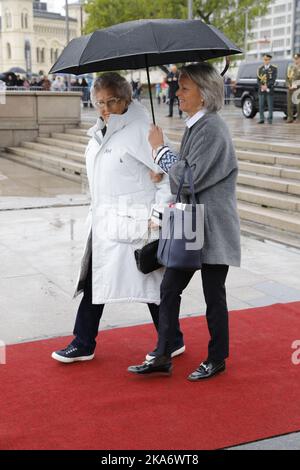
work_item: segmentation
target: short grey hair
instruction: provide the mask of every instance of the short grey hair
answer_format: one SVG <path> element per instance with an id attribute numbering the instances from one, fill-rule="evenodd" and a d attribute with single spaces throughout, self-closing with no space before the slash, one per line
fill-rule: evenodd
<path id="1" fill-rule="evenodd" d="M 193 82 L 197 84 L 203 97 L 204 101 L 204 106 L 208 111 L 212 112 L 219 111 L 223 107 L 224 101 L 224 84 L 223 79 L 219 72 L 209 63 L 204 62 L 200 63 L 195 63 L 185 66 L 180 69 L 180 75 L 189 77 Z"/>
<path id="2" fill-rule="evenodd" d="M 126 101 L 128 106 L 132 100 L 132 88 L 126 79 L 119 74 L 115 72 L 106 72 L 101 75 L 94 80 L 91 89 L 91 100 L 94 106 L 96 101 L 97 101 L 96 96 L 96 92 L 102 89 L 108 89 L 112 90 L 115 96 Z"/>

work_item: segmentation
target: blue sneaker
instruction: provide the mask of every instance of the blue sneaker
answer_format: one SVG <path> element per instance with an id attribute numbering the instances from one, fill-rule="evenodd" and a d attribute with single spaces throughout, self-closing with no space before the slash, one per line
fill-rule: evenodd
<path id="1" fill-rule="evenodd" d="M 66 348 L 52 353 L 51 357 L 56 360 L 63 363 L 71 363 L 79 361 L 85 361 L 92 360 L 94 357 L 94 353 L 87 352 L 87 351 L 82 348 L 76 346 L 71 343 Z"/>
<path id="2" fill-rule="evenodd" d="M 175 346 L 171 353 L 171 358 L 175 357 L 185 352 L 185 345 L 183 344 L 180 346 Z M 154 358 L 156 357 L 156 353 L 157 349 L 154 350 L 146 355 L 146 361 L 150 361 Z"/>

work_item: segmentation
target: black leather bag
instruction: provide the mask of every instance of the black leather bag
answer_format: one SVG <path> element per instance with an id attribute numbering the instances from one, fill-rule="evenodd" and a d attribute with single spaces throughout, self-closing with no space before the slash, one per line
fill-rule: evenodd
<path id="1" fill-rule="evenodd" d="M 138 269 L 144 274 L 147 274 L 156 270 L 163 266 L 158 262 L 157 255 L 159 240 L 157 239 L 147 244 L 142 248 L 134 251 L 135 258 Z"/>
<path id="2" fill-rule="evenodd" d="M 161 264 L 166 267 L 182 270 L 197 270 L 202 268 L 202 250 L 204 239 L 204 206 L 196 203 L 194 188 L 192 171 L 187 161 L 185 161 L 185 165 L 179 186 L 175 203 L 179 203 L 182 189 L 185 178 L 187 172 L 189 182 L 192 204 L 185 204 L 184 208 L 172 207 L 165 208 L 163 215 L 158 250 L 158 259 Z"/>

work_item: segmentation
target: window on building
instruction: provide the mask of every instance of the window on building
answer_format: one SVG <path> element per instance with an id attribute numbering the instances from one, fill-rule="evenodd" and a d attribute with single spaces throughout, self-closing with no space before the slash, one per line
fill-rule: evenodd
<path id="1" fill-rule="evenodd" d="M 271 18 L 262 18 L 261 21 L 261 27 L 266 27 L 271 26 Z"/>
<path id="2" fill-rule="evenodd" d="M 28 14 L 27 12 L 23 12 L 21 15 L 21 25 L 22 29 L 28 29 Z"/>
<path id="3" fill-rule="evenodd" d="M 285 34 L 285 28 L 276 28 L 275 30 L 274 28 L 273 35 L 276 36 L 284 36 Z"/>
<path id="4" fill-rule="evenodd" d="M 7 52 L 7 59 L 11 59 L 12 54 L 11 53 L 11 47 L 10 43 L 7 43 L 7 48 L 6 46 Z"/>
<path id="5" fill-rule="evenodd" d="M 270 37 L 271 35 L 271 30 L 264 30 L 260 32 L 260 36 L 261 38 Z"/>
<path id="6" fill-rule="evenodd" d="M 52 47 L 50 50 L 50 55 L 51 63 L 53 63 L 55 59 L 54 58 L 54 50 Z"/>
<path id="7" fill-rule="evenodd" d="M 40 62 L 43 63 L 45 62 L 45 48 L 41 48 L 40 53 L 40 60 L 41 58 Z"/>
<path id="8" fill-rule="evenodd" d="M 280 48 L 284 47 L 284 39 L 276 39 L 278 40 L 274 40 L 273 43 L 273 47 L 275 48 L 282 47 Z"/>
<path id="9" fill-rule="evenodd" d="M 282 13 L 286 11 L 286 4 L 280 4 L 282 5 L 278 5 L 274 6 L 274 11 L 275 15 L 277 13 Z"/>
<path id="10" fill-rule="evenodd" d="M 11 28 L 12 26 L 12 16 L 10 12 L 8 11 L 6 11 L 5 16 L 5 20 L 6 28 Z"/>
<path id="11" fill-rule="evenodd" d="M 284 16 L 278 16 L 280 17 L 275 17 L 273 21 L 273 24 L 276 25 L 285 24 L 286 20 L 286 17 Z"/>
<path id="12" fill-rule="evenodd" d="M 36 48 L 36 55 L 37 63 L 40 63 L 40 49 L 38 48 Z"/>
<path id="13" fill-rule="evenodd" d="M 59 55 L 59 51 L 57 48 L 55 51 L 55 61 L 57 61 Z"/>

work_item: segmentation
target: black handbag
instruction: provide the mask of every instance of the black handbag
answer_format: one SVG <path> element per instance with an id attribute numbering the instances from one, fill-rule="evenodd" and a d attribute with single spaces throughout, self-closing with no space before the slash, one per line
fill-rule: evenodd
<path id="1" fill-rule="evenodd" d="M 186 204 L 180 208 L 176 207 L 171 207 L 165 208 L 163 215 L 158 250 L 158 261 L 165 267 L 183 270 L 197 270 L 202 268 L 202 249 L 204 241 L 204 206 L 196 203 L 192 171 L 187 161 L 185 161 L 185 165 L 179 186 L 176 199 L 176 203 L 180 202 L 181 193 L 185 178 L 187 172 L 189 182 L 192 204 Z"/>
<path id="2" fill-rule="evenodd" d="M 136 260 L 137 267 L 143 274 L 147 274 L 158 269 L 163 266 L 158 262 L 157 255 L 159 241 L 158 239 L 146 244 L 143 248 L 134 250 L 135 261 Z"/>

